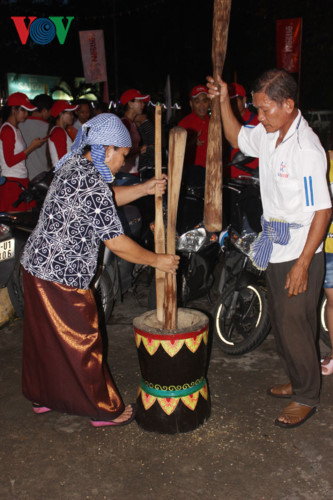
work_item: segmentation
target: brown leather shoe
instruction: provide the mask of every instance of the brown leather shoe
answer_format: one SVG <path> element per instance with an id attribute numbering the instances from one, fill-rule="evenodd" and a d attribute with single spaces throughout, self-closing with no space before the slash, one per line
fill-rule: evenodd
<path id="1" fill-rule="evenodd" d="M 285 384 L 279 384 L 272 387 L 267 390 L 267 393 L 271 396 L 278 398 L 290 398 L 292 395 L 292 387 L 291 383 L 287 383 Z"/>
<path id="2" fill-rule="evenodd" d="M 279 418 L 275 420 L 275 425 L 284 428 L 294 428 L 302 424 L 313 415 L 316 411 L 316 407 L 312 407 L 299 404 L 294 401 L 291 401 L 288 406 L 284 408 Z"/>

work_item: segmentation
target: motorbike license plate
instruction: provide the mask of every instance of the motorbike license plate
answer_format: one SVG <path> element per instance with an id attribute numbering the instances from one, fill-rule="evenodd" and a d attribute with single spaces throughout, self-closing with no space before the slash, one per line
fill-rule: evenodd
<path id="1" fill-rule="evenodd" d="M 0 262 L 14 258 L 15 254 L 15 239 L 13 238 L 8 240 L 2 241 L 0 243 Z"/>

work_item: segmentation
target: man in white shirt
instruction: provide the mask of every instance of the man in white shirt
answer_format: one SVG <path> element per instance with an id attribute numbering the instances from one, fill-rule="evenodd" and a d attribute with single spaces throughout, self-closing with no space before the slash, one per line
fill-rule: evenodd
<path id="1" fill-rule="evenodd" d="M 289 381 L 270 388 L 268 392 L 271 396 L 292 399 L 275 422 L 279 427 L 288 428 L 299 426 L 314 414 L 319 401 L 320 383 L 320 368 L 315 342 L 317 330 L 317 305 L 323 281 L 324 267 L 322 243 L 331 215 L 331 203 L 326 178 L 327 164 L 325 154 L 319 140 L 296 107 L 297 84 L 290 74 L 284 70 L 273 69 L 265 72 L 255 83 L 253 91 L 253 103 L 258 111 L 259 125 L 251 129 L 241 126 L 232 112 L 226 83 L 218 79 L 219 89 L 210 77 L 208 86 L 210 97 L 219 96 L 224 132 L 232 147 L 237 147 L 247 155 L 259 158 L 260 185 L 263 208 L 263 232 L 253 247 L 253 263 L 260 269 L 266 269 L 270 315 L 278 352 Z"/>
<path id="2" fill-rule="evenodd" d="M 78 108 L 75 113 L 77 117 L 73 125 L 78 131 L 82 126 L 85 123 L 90 119 L 91 113 L 91 107 L 89 101 L 79 100 L 77 101 L 78 107 Z"/>

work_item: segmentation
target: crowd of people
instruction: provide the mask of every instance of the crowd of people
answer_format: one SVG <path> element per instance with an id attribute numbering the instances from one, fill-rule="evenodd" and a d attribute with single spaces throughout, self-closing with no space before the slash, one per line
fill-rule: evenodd
<path id="1" fill-rule="evenodd" d="M 23 203 L 14 208 L 12 204 L 16 201 L 21 191 L 21 186 L 26 188 L 29 181 L 41 173 L 54 167 L 61 158 L 70 151 L 79 128 L 93 116 L 97 115 L 107 110 L 108 106 L 103 103 L 98 103 L 92 108 L 89 101 L 80 100 L 75 105 L 65 100 L 53 100 L 48 94 L 39 94 L 30 101 L 26 95 L 20 92 L 15 92 L 9 96 L 4 106 L 1 110 L 0 147 L 0 174 L 8 180 L 0 189 L 0 211 L 4 212 L 29 210 L 35 206 L 35 202 Z"/>
<path id="2" fill-rule="evenodd" d="M 32 403 L 35 414 L 56 410 L 90 417 L 93 426 L 122 425 L 134 420 L 135 405 L 125 406 L 104 362 L 96 306 L 89 286 L 96 268 L 98 251 L 101 241 L 117 255 L 132 262 L 147 264 L 167 272 L 176 273 L 179 260 L 177 256 L 155 254 L 141 247 L 124 235 L 116 207 L 154 193 L 156 186 L 164 193 L 167 178 L 158 181 L 154 178 L 129 186 L 109 186 L 118 171 L 136 176 L 141 168 L 154 164 L 154 125 L 145 112 L 145 106 L 151 96 L 129 88 L 120 97 L 120 118 L 101 105 L 93 107 L 86 100 L 73 104 L 63 100 L 54 101 L 47 95 L 38 95 L 30 102 L 26 95 L 18 92 L 8 97 L 0 133 L 0 168 L 7 181 L 0 189 L 0 211 L 12 211 L 20 190 L 19 183 L 26 186 L 30 179 L 47 168 L 54 168 L 55 175 L 43 206 L 38 224 L 28 241 L 22 259 L 25 294 L 23 369 L 23 392 Z M 245 88 L 237 82 L 228 85 L 220 78 L 216 81 L 209 77 L 206 85 L 196 85 L 189 93 L 190 113 L 177 124 L 187 130 L 187 139 L 183 182 L 204 183 L 211 99 L 219 99 L 225 139 L 228 143 L 224 163 L 228 164 L 239 150 L 255 159 L 248 166 L 259 173 L 263 208 L 262 231 L 252 248 L 252 261 L 258 269 L 266 270 L 270 316 L 279 356 L 289 380 L 268 389 L 269 396 L 292 399 L 275 422 L 279 427 L 292 428 L 300 425 L 313 415 L 319 402 L 320 375 L 333 374 L 333 352 L 319 360 L 316 344 L 318 299 L 323 283 L 327 297 L 327 319 L 333 347 L 333 224 L 328 228 L 331 217 L 331 198 L 327 181 L 327 158 L 318 138 L 309 126 L 297 106 L 297 83 L 285 70 L 270 70 L 261 75 L 253 86 L 252 99 L 256 112 L 249 110 Z M 234 178 L 243 173 L 231 167 L 225 174 Z M 333 184 L 333 156 L 330 152 L 330 180 Z M 33 203 L 19 206 L 17 210 L 31 210 Z M 326 236 L 326 276 L 323 247 Z M 33 313 L 37 307 L 39 311 L 38 319 Z"/>

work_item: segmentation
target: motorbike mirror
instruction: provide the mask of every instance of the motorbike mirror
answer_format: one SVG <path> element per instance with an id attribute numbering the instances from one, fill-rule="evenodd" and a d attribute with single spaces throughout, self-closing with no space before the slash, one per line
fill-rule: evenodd
<path id="1" fill-rule="evenodd" d="M 47 171 L 44 171 L 40 173 L 33 177 L 32 182 L 35 183 L 35 184 L 40 182 L 44 180 L 48 173 Z"/>
<path id="2" fill-rule="evenodd" d="M 6 177 L 2 176 L 0 176 L 0 186 L 4 185 L 6 183 L 7 179 Z"/>
<path id="3" fill-rule="evenodd" d="M 246 165 L 252 161 L 254 160 L 254 158 L 249 156 L 245 156 L 241 151 L 238 151 L 234 156 L 231 162 L 228 163 L 227 166 L 232 166 L 230 165 L 238 166 L 242 166 Z"/>
<path id="4" fill-rule="evenodd" d="M 38 184 L 38 190 L 41 191 L 47 191 L 52 181 L 54 174 L 52 170 L 48 170 L 50 171 L 44 171 L 39 174 L 36 176 L 30 181 L 28 186 L 29 190 L 34 189 Z"/>

